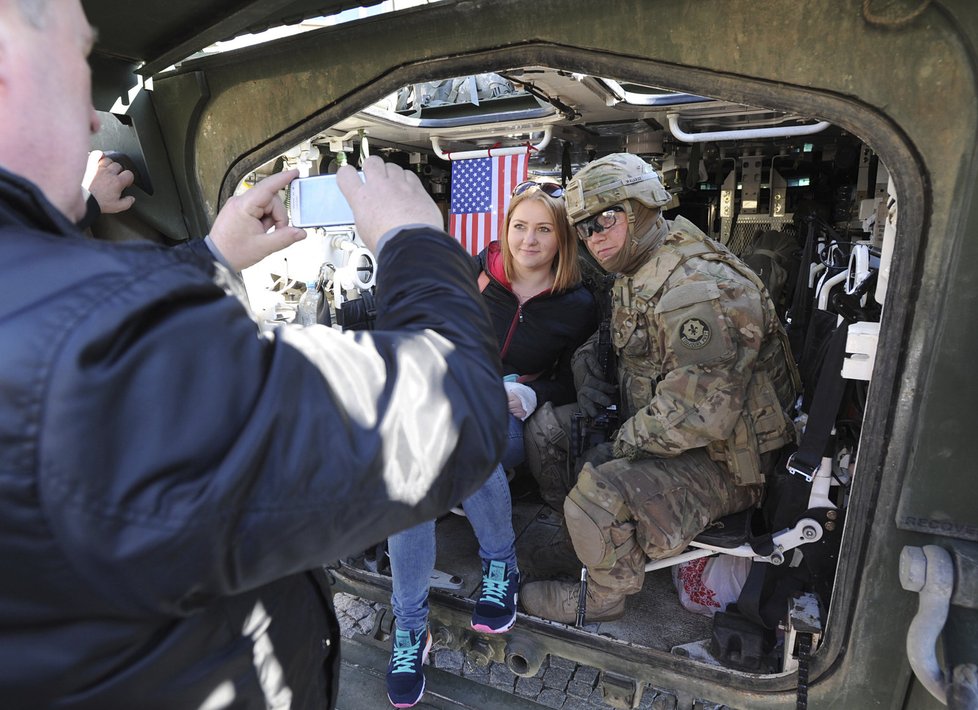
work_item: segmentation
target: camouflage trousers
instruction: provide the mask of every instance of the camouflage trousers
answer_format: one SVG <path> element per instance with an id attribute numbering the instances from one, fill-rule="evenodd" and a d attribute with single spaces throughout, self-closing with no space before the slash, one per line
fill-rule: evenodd
<path id="1" fill-rule="evenodd" d="M 673 458 L 611 459 L 603 446 L 588 452 L 579 461 L 570 456 L 570 427 L 576 404 L 551 409 L 546 406 L 533 415 L 538 418 L 526 427 L 527 458 L 545 501 L 564 512 L 566 525 L 578 557 L 587 566 L 591 581 L 612 595 L 636 594 L 643 585 L 647 558 L 660 559 L 677 555 L 715 519 L 749 508 L 760 500 L 763 486 L 735 486 L 732 474 L 720 463 L 712 460 L 704 449 L 693 449 Z M 771 455 L 764 455 L 762 463 L 765 471 Z"/>
<path id="2" fill-rule="evenodd" d="M 760 500 L 762 486 L 736 486 L 731 475 L 723 465 L 710 459 L 704 449 L 694 449 L 671 459 L 653 458 L 638 460 L 616 459 L 596 466 L 586 463 L 564 503 L 565 520 L 577 555 L 588 568 L 590 578 L 601 587 L 618 594 L 634 594 L 643 587 L 646 559 L 660 559 L 677 555 L 714 520 L 749 508 Z"/>
<path id="3" fill-rule="evenodd" d="M 575 484 L 582 465 L 587 461 L 597 464 L 613 458 L 606 447 L 590 448 L 580 457 L 571 454 L 574 415 L 580 411 L 576 403 L 555 407 L 548 402 L 541 406 L 524 424 L 524 445 L 527 465 L 539 487 L 542 499 L 551 507 L 558 511 L 562 511 L 565 498 Z"/>

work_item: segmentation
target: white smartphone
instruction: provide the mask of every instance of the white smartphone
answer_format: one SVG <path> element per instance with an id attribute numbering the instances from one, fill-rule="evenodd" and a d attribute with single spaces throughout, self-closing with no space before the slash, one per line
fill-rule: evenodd
<path id="1" fill-rule="evenodd" d="M 334 174 L 296 178 L 290 185 L 290 213 L 292 225 L 298 227 L 324 227 L 354 225 L 354 219 L 352 210 L 339 188 Z"/>

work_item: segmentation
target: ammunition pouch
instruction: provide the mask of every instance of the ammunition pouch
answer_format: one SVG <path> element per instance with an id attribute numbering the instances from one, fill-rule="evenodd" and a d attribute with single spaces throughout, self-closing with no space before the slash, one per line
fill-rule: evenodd
<path id="1" fill-rule="evenodd" d="M 737 420 L 733 433 L 725 440 L 712 442 L 705 447 L 711 459 L 725 465 L 733 477 L 737 486 L 745 486 L 763 484 L 764 476 L 761 470 L 759 454 L 754 433 L 753 421 L 749 415 L 742 413 Z"/>
<path id="2" fill-rule="evenodd" d="M 546 503 L 556 510 L 561 510 L 564 497 L 576 481 L 577 469 L 570 471 L 577 457 L 571 449 L 574 428 L 570 413 L 576 410 L 576 405 L 565 405 L 554 409 L 551 402 L 546 402 L 524 424 L 524 444 L 527 467 L 539 486 L 541 495 Z"/>
<path id="3" fill-rule="evenodd" d="M 745 407 L 737 421 L 732 434 L 726 440 L 711 442 L 706 448 L 711 459 L 726 465 L 738 486 L 764 484 L 766 472 L 761 468 L 761 455 L 773 451 L 779 450 L 785 445 L 794 441 L 794 427 L 784 412 L 776 390 L 766 370 L 758 369 L 754 373 L 749 384 Z"/>

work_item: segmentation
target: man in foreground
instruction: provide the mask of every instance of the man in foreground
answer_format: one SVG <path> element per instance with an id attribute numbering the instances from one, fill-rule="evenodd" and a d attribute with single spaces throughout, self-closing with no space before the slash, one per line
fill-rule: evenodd
<path id="1" fill-rule="evenodd" d="M 220 287 L 228 272 L 195 249 L 165 249 L 146 243 L 109 244 L 84 238 L 73 224 L 85 214 L 81 185 L 91 132 L 97 130 L 86 59 L 93 37 L 78 0 L 0 0 L 0 324 L 0 565 L 0 694 L 5 708 L 330 707 L 336 692 L 339 636 L 320 566 L 380 541 L 392 532 L 445 512 L 480 487 L 502 451 L 507 411 L 491 330 L 464 251 L 441 230 L 441 216 L 415 176 L 372 157 L 363 166 L 364 182 L 348 167 L 338 175 L 364 241 L 379 257 L 378 318 L 374 332 L 349 335 L 319 326 L 286 328 L 264 338 L 241 305 Z M 287 223 L 278 193 L 296 174 L 283 172 L 228 202 L 211 229 L 210 240 L 234 269 L 303 236 Z"/>

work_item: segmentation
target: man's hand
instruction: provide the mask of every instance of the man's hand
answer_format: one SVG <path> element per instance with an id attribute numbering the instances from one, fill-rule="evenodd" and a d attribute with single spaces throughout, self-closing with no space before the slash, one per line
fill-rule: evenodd
<path id="1" fill-rule="evenodd" d="M 575 388 L 579 390 L 589 381 L 595 379 L 605 381 L 603 369 L 600 364 L 597 353 L 599 333 L 595 332 L 590 338 L 575 351 L 572 357 L 571 366 L 574 379 Z"/>
<path id="2" fill-rule="evenodd" d="M 306 234 L 303 229 L 289 226 L 287 212 L 278 192 L 292 182 L 298 175 L 298 170 L 291 170 L 267 177 L 242 194 L 230 198 L 218 214 L 210 233 L 210 239 L 233 269 L 238 272 L 256 263 L 267 256 L 305 238 Z"/>
<path id="3" fill-rule="evenodd" d="M 590 463 L 594 468 L 617 458 L 614 452 L 614 442 L 610 441 L 606 441 L 586 451 L 579 460 L 578 464 Z"/>
<path id="4" fill-rule="evenodd" d="M 597 341 L 596 335 L 592 337 L 576 351 L 573 357 L 571 366 L 573 372 L 578 404 L 582 411 L 592 418 L 596 417 L 612 404 L 617 393 L 617 385 L 604 381 L 602 369 L 598 360 L 596 351 Z"/>
<path id="5" fill-rule="evenodd" d="M 379 238 L 391 229 L 412 224 L 426 224 L 441 230 L 445 228 L 441 213 L 415 174 L 390 163 L 385 163 L 378 156 L 370 156 L 362 165 L 364 177 L 362 182 L 352 166 L 341 167 L 337 173 L 337 182 L 353 211 L 358 234 L 370 252 L 375 252 Z"/>
<path id="6" fill-rule="evenodd" d="M 593 419 L 605 411 L 607 407 L 614 403 L 614 397 L 617 392 L 617 386 L 594 378 L 589 378 L 577 391 L 577 400 L 579 408 Z"/>
<path id="7" fill-rule="evenodd" d="M 94 151 L 90 154 L 83 185 L 97 201 L 102 214 L 111 214 L 118 213 L 128 210 L 133 204 L 136 199 L 132 196 L 122 197 L 122 192 L 133 184 L 135 177 L 132 171 L 124 169 L 122 165 L 103 155 L 101 151 Z"/>
<path id="8" fill-rule="evenodd" d="M 614 441 L 613 452 L 615 458 L 623 458 L 631 460 L 638 460 L 649 456 L 637 447 L 619 438 Z"/>

